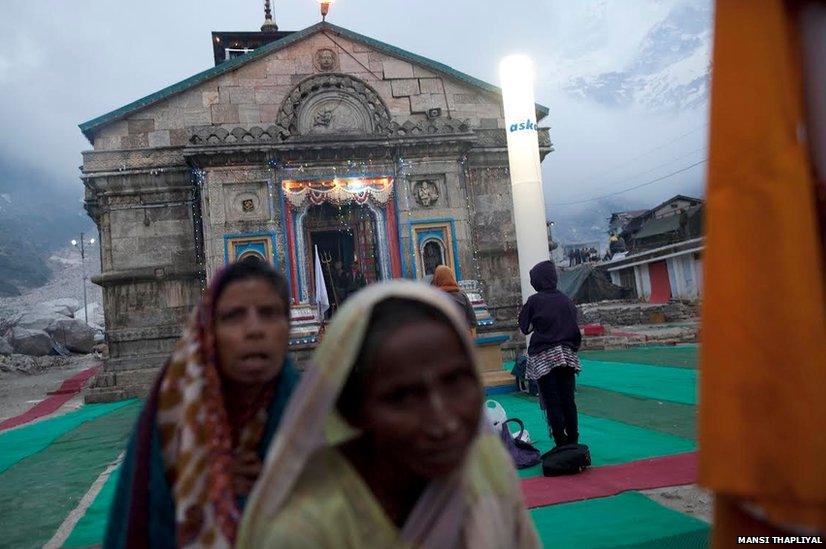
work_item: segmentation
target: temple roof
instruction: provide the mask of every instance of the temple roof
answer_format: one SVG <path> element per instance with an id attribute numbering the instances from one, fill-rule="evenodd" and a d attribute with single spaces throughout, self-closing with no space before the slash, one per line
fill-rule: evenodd
<path id="1" fill-rule="evenodd" d="M 90 142 L 98 129 L 134 113 L 221 75 L 235 70 L 245 65 L 291 45 L 317 32 L 326 31 L 369 46 L 387 54 L 421 66 L 492 94 L 501 96 L 501 88 L 454 69 L 446 65 L 344 28 L 325 22 L 320 22 L 300 31 L 294 32 L 281 39 L 262 46 L 240 57 L 229 60 L 110 112 L 80 124 L 79 127 Z M 548 108 L 536 103 L 537 122 L 549 114 Z"/>

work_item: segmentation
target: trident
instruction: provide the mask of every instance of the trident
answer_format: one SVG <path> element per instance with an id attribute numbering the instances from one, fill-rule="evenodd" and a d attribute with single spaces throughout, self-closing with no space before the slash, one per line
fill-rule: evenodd
<path id="1" fill-rule="evenodd" d="M 322 252 L 320 255 L 320 260 L 326 269 L 329 278 L 331 282 L 333 295 L 336 306 L 339 304 L 339 300 L 336 291 L 335 283 L 334 283 L 331 271 L 330 266 L 333 260 L 332 256 L 330 252 Z"/>

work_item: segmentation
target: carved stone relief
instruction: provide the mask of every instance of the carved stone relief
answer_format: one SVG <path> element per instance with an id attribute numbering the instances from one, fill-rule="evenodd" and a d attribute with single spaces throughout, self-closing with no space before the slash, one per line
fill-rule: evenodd
<path id="1" fill-rule="evenodd" d="M 314 67 L 320 72 L 330 72 L 338 70 L 339 66 L 338 55 L 334 50 L 327 48 L 321 48 L 314 53 Z"/>
<path id="2" fill-rule="evenodd" d="M 278 113 L 275 126 L 281 129 L 280 139 L 288 139 L 294 136 L 305 135 L 389 134 L 391 121 L 388 109 L 375 90 L 359 79 L 346 75 L 335 73 L 310 77 L 299 83 L 284 100 Z"/>
<path id="3" fill-rule="evenodd" d="M 258 220 L 266 218 L 266 204 L 263 199 L 262 195 L 264 187 L 264 183 L 248 183 L 246 184 L 225 184 L 223 187 L 223 204 L 225 212 L 225 220 L 229 222 L 245 220 Z"/>
<path id="4" fill-rule="evenodd" d="M 440 197 L 440 192 L 437 183 L 432 180 L 422 180 L 414 183 L 413 190 L 414 198 L 419 205 L 425 208 L 429 208 L 435 205 L 438 201 Z"/>
<path id="5" fill-rule="evenodd" d="M 408 176 L 408 188 L 409 204 L 412 206 L 414 202 L 417 207 L 427 209 L 435 207 L 450 207 L 449 199 L 447 192 L 445 174 L 435 174 L 431 173 Z"/>
<path id="6" fill-rule="evenodd" d="M 323 92 L 311 97 L 302 104 L 298 113 L 298 130 L 301 135 L 325 134 L 330 135 L 355 134 L 373 134 L 373 127 L 370 115 L 364 105 L 351 96 L 341 92 L 331 90 Z"/>

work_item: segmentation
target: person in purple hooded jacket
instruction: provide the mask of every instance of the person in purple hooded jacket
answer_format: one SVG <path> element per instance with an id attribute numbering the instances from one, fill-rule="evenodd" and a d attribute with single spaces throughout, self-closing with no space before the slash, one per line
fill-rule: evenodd
<path id="1" fill-rule="evenodd" d="M 530 296 L 519 313 L 519 328 L 525 335 L 531 334 L 528 352 L 528 362 L 526 377 L 537 382 L 542 402 L 556 446 L 578 443 L 578 421 L 574 394 L 576 373 L 581 369 L 577 352 L 581 343 L 581 335 L 577 322 L 577 311 L 571 300 L 557 289 L 557 272 L 553 261 L 541 261 L 530 270 L 530 281 L 537 293 Z"/>

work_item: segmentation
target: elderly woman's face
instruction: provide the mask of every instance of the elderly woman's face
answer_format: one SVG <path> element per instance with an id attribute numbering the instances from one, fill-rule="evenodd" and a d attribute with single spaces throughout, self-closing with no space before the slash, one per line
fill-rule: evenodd
<path id="1" fill-rule="evenodd" d="M 360 427 L 372 437 L 377 453 L 413 474 L 428 479 L 448 474 L 460 465 L 477 431 L 481 414 L 482 393 L 476 371 L 457 334 L 443 323 L 431 320 L 403 326 L 390 333 L 375 354 L 371 372 L 367 377 L 360 417 Z"/>
<path id="2" fill-rule="evenodd" d="M 218 360 L 221 372 L 230 381 L 245 385 L 258 385 L 274 379 L 280 372 L 286 352 L 289 334 L 288 312 L 286 305 L 269 282 L 258 277 L 229 283 L 216 303 L 215 329 Z"/>

